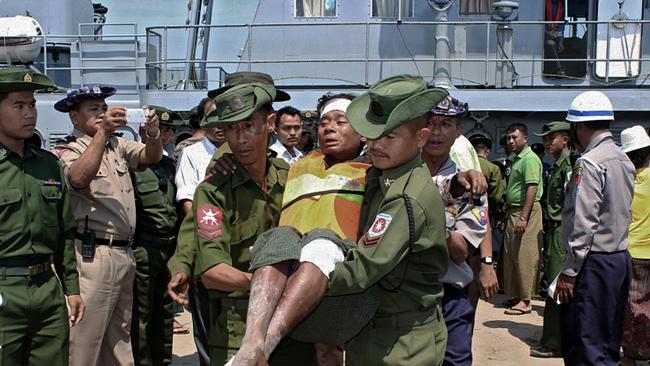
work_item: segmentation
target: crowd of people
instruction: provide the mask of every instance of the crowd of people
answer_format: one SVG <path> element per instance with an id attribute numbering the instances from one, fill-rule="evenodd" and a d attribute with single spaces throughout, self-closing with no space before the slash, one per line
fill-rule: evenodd
<path id="1" fill-rule="evenodd" d="M 381 80 L 361 95 L 325 93 L 316 103 L 316 126 L 312 129 L 301 111 L 288 105 L 275 111 L 274 102 L 290 102 L 290 95 L 274 86 L 272 76 L 254 71 L 229 74 L 223 87 L 210 91 L 189 116 L 194 135 L 176 145 L 176 129 L 185 123 L 180 114 L 160 106 L 147 106 L 147 121 L 140 126 L 141 142 L 125 140 L 118 132 L 127 123 L 126 108 L 106 104 L 116 89 L 98 84 L 72 90 L 53 107 L 69 116 L 74 132 L 47 151 L 28 143 L 38 121 L 34 92 L 54 85 L 48 77 L 27 69 L 0 69 L 0 363 L 11 365 L 171 365 L 173 332 L 188 331 L 174 321 L 175 303 L 191 310 L 194 336 L 201 365 L 471 365 L 474 321 L 479 296 L 491 300 L 501 288 L 506 296 L 504 316 L 526 316 L 532 312 L 531 300 L 541 294 L 546 299 L 541 345 L 530 350 L 533 357 L 562 357 L 566 365 L 633 365 L 636 360 L 650 360 L 650 178 L 650 137 L 642 125 L 623 130 L 619 147 L 610 131 L 615 111 L 605 93 L 587 90 L 571 101 L 565 121 L 551 121 L 535 132 L 553 163 L 544 164 L 541 151 L 528 145 L 528 125 L 513 122 L 500 140 L 508 157 L 490 162 L 493 140 L 486 131 L 474 129 L 465 135 L 463 121 L 470 107 L 443 89 L 429 86 L 420 76 L 400 75 Z"/>

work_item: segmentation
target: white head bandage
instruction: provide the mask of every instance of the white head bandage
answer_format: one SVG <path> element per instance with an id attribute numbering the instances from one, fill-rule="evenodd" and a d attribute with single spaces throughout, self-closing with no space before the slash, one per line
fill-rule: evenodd
<path id="1" fill-rule="evenodd" d="M 347 112 L 347 108 L 350 104 L 352 102 L 348 99 L 341 98 L 337 98 L 329 101 L 323 106 L 320 116 L 321 117 L 328 113 L 329 112 L 334 110 L 338 110 L 343 112 Z"/>

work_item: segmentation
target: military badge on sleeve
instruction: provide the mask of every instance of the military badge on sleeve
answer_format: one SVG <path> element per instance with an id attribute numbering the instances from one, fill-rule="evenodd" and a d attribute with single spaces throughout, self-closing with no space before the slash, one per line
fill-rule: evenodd
<path id="1" fill-rule="evenodd" d="M 488 215 L 487 210 L 485 207 L 473 207 L 471 211 L 473 215 L 474 215 L 481 226 L 486 226 L 487 222 Z"/>
<path id="2" fill-rule="evenodd" d="M 212 240 L 220 237 L 223 235 L 222 228 L 223 215 L 222 214 L 222 209 L 208 204 L 198 206 L 197 211 L 197 233 L 199 237 L 208 240 Z"/>
<path id="3" fill-rule="evenodd" d="M 388 214 L 384 213 L 379 213 L 376 217 L 373 223 L 363 238 L 363 243 L 364 247 L 369 247 L 377 245 L 377 244 L 386 231 L 389 225 L 392 220 L 392 216 Z"/>

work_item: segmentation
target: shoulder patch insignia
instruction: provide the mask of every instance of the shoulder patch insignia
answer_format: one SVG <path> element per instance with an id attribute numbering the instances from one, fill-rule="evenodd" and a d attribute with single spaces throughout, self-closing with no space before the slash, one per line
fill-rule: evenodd
<path id="1" fill-rule="evenodd" d="M 28 73 L 25 73 L 24 78 L 23 76 L 23 81 L 26 82 L 32 82 L 33 80 L 32 76 Z"/>
<path id="2" fill-rule="evenodd" d="M 390 215 L 383 213 L 379 213 L 376 217 L 367 234 L 370 239 L 378 238 L 382 236 L 386 231 L 392 219 Z"/>
<path id="3" fill-rule="evenodd" d="M 573 175 L 575 179 L 575 194 L 576 196 L 580 194 L 582 190 L 582 185 L 581 187 L 583 173 L 584 171 L 584 167 L 582 161 L 575 166 L 575 167 L 573 171 Z"/>
<path id="4" fill-rule="evenodd" d="M 2 148 L 0 148 L 0 159 L 4 159 L 7 155 L 7 153 L 6 149 Z"/>
<path id="5" fill-rule="evenodd" d="M 223 220 L 222 209 L 212 205 L 205 204 L 203 205 L 199 205 L 197 209 L 197 233 L 202 239 L 211 240 L 221 237 L 223 233 L 221 226 Z"/>
<path id="6" fill-rule="evenodd" d="M 484 207 L 473 207 L 471 211 L 478 221 L 481 226 L 485 226 L 487 223 L 487 216 L 488 218 L 487 209 Z"/>

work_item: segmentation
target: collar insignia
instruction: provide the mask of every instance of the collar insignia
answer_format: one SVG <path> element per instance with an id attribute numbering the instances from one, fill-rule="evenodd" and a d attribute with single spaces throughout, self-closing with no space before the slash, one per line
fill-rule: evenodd
<path id="1" fill-rule="evenodd" d="M 165 113 L 162 113 L 161 118 L 162 121 L 168 121 L 170 117 L 168 113 L 167 112 L 163 112 Z"/>

